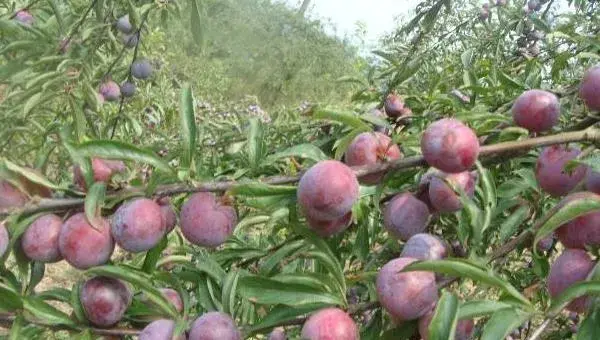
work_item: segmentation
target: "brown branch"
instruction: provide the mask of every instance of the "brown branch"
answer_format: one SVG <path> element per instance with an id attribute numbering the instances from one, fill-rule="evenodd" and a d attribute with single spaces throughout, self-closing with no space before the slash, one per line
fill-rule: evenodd
<path id="1" fill-rule="evenodd" d="M 480 156 L 485 159 L 495 155 L 527 150 L 537 147 L 574 142 L 600 142 L 600 130 L 591 128 L 586 130 L 573 132 L 566 132 L 554 135 L 482 146 L 480 150 Z M 237 181 L 217 181 L 202 183 L 197 185 L 183 184 L 175 184 L 159 186 L 153 194 L 158 197 L 169 196 L 183 193 L 204 192 L 224 192 L 244 183 Z M 84 198 L 68 198 L 64 199 L 42 199 L 35 203 L 27 205 L 23 208 L 11 211 L 0 211 L 0 218 L 14 212 L 28 215 L 44 211 L 59 211 L 81 207 L 84 203 Z M 395 161 L 360 167 L 352 167 L 358 177 L 384 171 L 401 170 L 427 166 L 426 162 L 422 156 L 411 156 Z M 279 185 L 295 183 L 300 179 L 301 175 L 295 176 L 276 176 L 257 179 L 261 183 L 272 185 Z M 107 199 L 121 197 L 141 196 L 145 194 L 144 189 L 125 189 L 107 196 Z"/>

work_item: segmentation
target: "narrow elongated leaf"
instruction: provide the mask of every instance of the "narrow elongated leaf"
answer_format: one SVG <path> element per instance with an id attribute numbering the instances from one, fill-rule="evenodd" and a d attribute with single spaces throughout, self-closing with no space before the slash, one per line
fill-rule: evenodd
<path id="1" fill-rule="evenodd" d="M 245 298 L 255 303 L 264 304 L 273 304 L 271 305 L 281 304 L 289 306 L 301 306 L 301 305 L 318 303 L 336 305 L 343 305 L 344 303 L 337 297 L 333 295 L 313 288 L 314 287 L 298 284 L 283 284 L 279 281 L 255 276 L 249 276 L 239 279 L 238 288 L 239 294 Z"/>
<path id="2" fill-rule="evenodd" d="M 228 273 L 223 283 L 222 292 L 221 303 L 223 307 L 223 312 L 232 315 L 232 317 L 235 317 L 235 311 L 236 291 L 240 275 L 240 271 L 233 270 Z"/>
<path id="3" fill-rule="evenodd" d="M 573 300 L 579 297 L 586 295 L 600 295 L 600 282 L 579 282 L 570 286 L 566 289 L 557 297 L 553 298 L 550 306 L 548 312 L 551 315 L 556 315 L 563 309 Z"/>
<path id="4" fill-rule="evenodd" d="M 149 164 L 154 166 L 160 170 L 169 173 L 173 173 L 173 169 L 158 156 L 153 152 L 148 150 L 142 149 L 127 143 L 117 141 L 105 140 L 95 140 L 93 141 L 85 142 L 80 144 L 75 147 L 77 152 L 81 155 L 89 157 L 98 157 L 107 159 L 136 161 Z"/>
<path id="5" fill-rule="evenodd" d="M 5 160 L 4 163 L 9 170 L 23 176 L 32 182 L 43 186 L 49 188 L 56 190 L 61 190 L 62 188 L 60 186 L 56 185 L 37 172 L 33 170 L 28 168 L 22 167 L 8 160 Z"/>
<path id="6" fill-rule="evenodd" d="M 23 302 L 21 296 L 15 291 L 9 287 L 4 285 L 0 283 L 0 310 L 6 311 L 8 312 L 23 308 Z"/>
<path id="7" fill-rule="evenodd" d="M 201 0 L 191 0 L 191 10 L 190 15 L 191 29 L 192 35 L 196 44 L 200 45 L 203 43 L 204 35 L 204 30 L 202 24 L 202 20 L 204 17 L 202 14 L 202 5 Z"/>
<path id="8" fill-rule="evenodd" d="M 12 323 L 8 340 L 18 340 L 23 339 L 23 335 L 21 333 L 25 321 L 22 315 L 20 314 L 19 314 Z"/>
<path id="9" fill-rule="evenodd" d="M 529 314 L 515 308 L 508 308 L 506 309 L 502 309 L 494 313 L 490 319 L 486 323 L 483 329 L 481 340 L 494 340 L 503 339 L 511 333 L 511 331 L 518 327 L 530 317 Z"/>
<path id="10" fill-rule="evenodd" d="M 261 163 L 265 155 L 266 150 L 264 142 L 264 129 L 261 122 L 256 118 L 251 118 L 249 124 L 247 143 L 247 155 L 250 166 L 254 169 L 258 167 Z"/>
<path id="11" fill-rule="evenodd" d="M 520 224 L 524 222 L 529 216 L 529 206 L 521 206 L 501 223 L 499 234 L 499 238 L 501 243 L 505 241 L 516 233 Z"/>
<path id="12" fill-rule="evenodd" d="M 499 301 L 485 300 L 479 301 L 468 301 L 461 304 L 458 315 L 459 320 L 471 319 L 488 315 L 494 313 L 499 310 L 513 307 L 511 304 Z"/>
<path id="13" fill-rule="evenodd" d="M 106 184 L 103 182 L 95 182 L 88 191 L 86 196 L 84 208 L 86 216 L 92 227 L 97 230 L 101 230 L 103 226 L 100 220 L 102 218 L 101 214 L 104 203 L 106 188 Z"/>
<path id="14" fill-rule="evenodd" d="M 459 305 L 458 300 L 456 296 L 446 291 L 444 291 L 436 307 L 435 312 L 429 326 L 428 330 L 429 334 L 428 339 L 435 340 L 453 340 L 455 335 Z"/>
<path id="15" fill-rule="evenodd" d="M 267 160 L 272 161 L 288 157 L 297 157 L 304 158 L 312 160 L 316 162 L 329 159 L 324 152 L 316 146 L 312 144 L 301 144 L 289 148 L 285 150 L 276 153 L 269 156 Z"/>
<path id="16" fill-rule="evenodd" d="M 600 339 L 600 309 L 597 307 L 593 308 L 592 312 L 588 314 L 586 318 L 582 321 L 579 327 L 577 334 L 577 340 L 587 340 Z"/>
<path id="17" fill-rule="evenodd" d="M 250 334 L 255 333 L 262 330 L 271 328 L 286 321 L 292 320 L 300 316 L 304 315 L 309 314 L 326 306 L 325 304 L 318 304 L 309 304 L 296 307 L 291 307 L 282 305 L 274 307 L 262 321 L 255 325 L 250 328 Z"/>
<path id="18" fill-rule="evenodd" d="M 197 129 L 195 120 L 194 101 L 191 89 L 189 85 L 182 91 L 180 102 L 180 119 L 182 139 L 184 150 L 182 161 L 182 166 L 189 168 L 194 162 L 194 157 L 196 145 L 197 133 Z"/>
<path id="19" fill-rule="evenodd" d="M 481 267 L 475 265 L 464 260 L 450 259 L 445 260 L 437 260 L 421 261 L 413 263 L 406 267 L 403 271 L 416 271 L 420 270 L 425 271 L 432 271 L 449 275 L 454 276 L 469 278 L 475 281 L 490 285 L 500 289 L 525 305 L 530 305 L 530 302 L 514 287 L 508 282 L 498 277 L 493 273 L 482 270 Z"/>
<path id="20" fill-rule="evenodd" d="M 231 189 L 230 189 L 229 193 L 233 195 L 240 196 L 260 197 L 271 196 L 275 196 L 288 195 L 295 196 L 297 190 L 295 186 L 291 186 L 271 185 L 258 182 L 250 183 L 237 185 Z"/>
<path id="21" fill-rule="evenodd" d="M 36 318 L 36 319 L 43 320 L 45 324 L 54 325 L 62 325 L 73 326 L 76 324 L 69 317 L 68 315 L 52 306 L 40 299 L 33 296 L 29 296 L 24 299 L 23 304 L 25 310 Z"/>
<path id="22" fill-rule="evenodd" d="M 321 110 L 317 109 L 311 116 L 315 119 L 329 120 L 341 123 L 346 126 L 361 130 L 361 132 L 365 132 L 371 130 L 370 126 L 366 123 L 358 116 L 354 114 L 350 113 L 342 112 L 344 113 L 325 110 Z"/>

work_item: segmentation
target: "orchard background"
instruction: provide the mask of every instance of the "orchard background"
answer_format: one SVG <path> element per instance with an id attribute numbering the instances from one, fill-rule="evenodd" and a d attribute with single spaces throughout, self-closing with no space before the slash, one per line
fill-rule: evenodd
<path id="1" fill-rule="evenodd" d="M 297 10 L 267 1 L 209 0 L 169 1 L 35 0 L 0 3 L 0 314 L 0 337 L 10 339 L 234 339 L 535 339 L 600 339 L 600 275 L 596 263 L 600 241 L 600 164 L 596 147 L 600 139 L 600 67 L 600 5 L 596 0 L 479 2 L 458 0 L 426 0 L 366 57 L 350 41 L 326 35 L 326 24 L 304 16 L 309 0 Z"/>

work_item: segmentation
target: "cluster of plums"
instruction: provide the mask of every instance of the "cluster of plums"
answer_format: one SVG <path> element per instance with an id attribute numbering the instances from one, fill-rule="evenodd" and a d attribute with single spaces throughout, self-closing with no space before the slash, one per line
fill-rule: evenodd
<path id="1" fill-rule="evenodd" d="M 136 91 L 136 85 L 129 79 L 119 85 L 112 80 L 106 80 L 100 85 L 99 92 L 100 98 L 104 101 L 118 101 L 122 96 L 126 98 L 132 97 Z M 119 18 L 115 23 L 115 27 L 122 35 L 122 41 L 125 47 L 129 48 L 133 48 L 138 45 L 140 37 L 139 31 L 130 23 L 129 16 L 126 15 Z M 151 77 L 153 72 L 153 68 L 150 62 L 146 59 L 141 58 L 136 60 L 131 64 L 130 73 L 132 77 L 141 80 L 145 80 Z"/>

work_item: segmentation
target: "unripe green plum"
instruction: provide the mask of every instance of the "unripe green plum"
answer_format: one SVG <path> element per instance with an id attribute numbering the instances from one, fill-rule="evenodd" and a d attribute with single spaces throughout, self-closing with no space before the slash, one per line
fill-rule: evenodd
<path id="1" fill-rule="evenodd" d="M 82 286 L 80 294 L 81 304 L 88 320 L 93 324 L 99 327 L 109 327 L 119 322 L 122 318 L 126 310 L 131 303 L 132 295 L 128 287 L 122 281 L 109 277 L 97 276 L 86 281 Z"/>
<path id="2" fill-rule="evenodd" d="M 460 188 L 471 198 L 474 194 L 476 183 L 476 174 L 468 171 L 454 174 L 439 173 L 431 179 L 429 186 L 429 199 L 433 207 L 440 212 L 454 212 L 462 209 L 462 203 L 460 202 L 459 195 L 456 194 L 452 188 L 445 183 L 443 179 L 447 180 L 454 185 Z"/>
<path id="3" fill-rule="evenodd" d="M 547 280 L 548 289 L 552 298 L 559 296 L 565 289 L 578 282 L 585 281 L 588 275 L 594 267 L 595 264 L 586 252 L 580 249 L 565 249 L 552 265 Z M 580 313 L 585 312 L 590 302 L 589 296 L 582 296 L 572 301 L 566 308 L 567 310 Z"/>
<path id="4" fill-rule="evenodd" d="M 131 68 L 131 75 L 136 78 L 139 79 L 149 79 L 152 74 L 152 66 L 148 60 L 144 59 L 140 60 L 137 60 L 132 63 Z"/>
<path id="5" fill-rule="evenodd" d="M 401 322 L 403 321 L 414 320 L 424 315 L 432 309 L 438 299 L 438 293 L 434 273 L 422 271 L 401 272 L 401 270 L 418 259 L 402 257 L 392 260 L 382 267 L 377 277 L 376 286 L 379 301 L 385 310 L 397 321 Z"/>
<path id="6" fill-rule="evenodd" d="M 94 266 L 105 264 L 110 258 L 114 249 L 114 242 L 110 233 L 110 225 L 105 219 L 99 218 L 96 226 L 99 230 L 94 229 L 88 221 L 84 213 L 77 213 L 65 221 L 61 228 L 59 236 L 59 249 L 61 254 L 68 263 L 74 267 L 80 269 L 87 269 Z"/>
<path id="7" fill-rule="evenodd" d="M 111 227 L 112 236 L 118 245 L 125 250 L 131 252 L 140 252 L 148 250 L 152 248 L 158 244 L 166 233 L 166 228 L 160 206 L 152 200 L 144 198 L 140 198 L 126 203 L 119 207 L 112 218 Z"/>
<path id="8" fill-rule="evenodd" d="M 600 111 L 600 65 L 596 65 L 585 72 L 583 79 L 579 88 L 579 94 L 580 98 L 584 101 L 585 105 L 592 111 Z"/>
<path id="9" fill-rule="evenodd" d="M 426 230 L 430 215 L 429 210 L 426 204 L 416 198 L 410 193 L 403 193 L 395 196 L 386 206 L 384 212 L 384 225 L 387 231 L 395 238 L 406 241 L 416 234 L 422 233 Z"/>
<path id="10" fill-rule="evenodd" d="M 562 145 L 553 145 L 545 148 L 541 151 L 536 164 L 536 178 L 540 186 L 544 191 L 552 196 L 557 197 L 562 196 L 567 194 L 575 188 L 577 184 L 583 180 L 587 172 L 587 168 L 581 165 L 576 167 L 570 174 L 564 169 L 568 162 L 575 159 L 580 153 L 579 147 L 569 147 Z"/>
<path id="11" fill-rule="evenodd" d="M 47 263 L 51 263 L 63 260 L 59 248 L 59 235 L 63 222 L 61 218 L 53 214 L 48 214 L 39 217 L 30 225 L 22 236 L 21 240 L 21 244 L 23 251 L 28 258 L 32 260 Z"/>
<path id="12" fill-rule="evenodd" d="M 475 133 L 460 121 L 450 118 L 445 118 L 430 124 L 423 134 L 421 140 L 421 149 L 424 157 L 429 165 L 448 173 L 458 173 L 468 170 L 474 165 L 479 153 L 479 141 Z"/>
<path id="13" fill-rule="evenodd" d="M 550 130 L 559 122 L 560 110 L 560 104 L 558 98 L 553 93 L 543 90 L 536 89 L 526 91 L 519 96 L 515 101 L 512 108 L 513 119 L 518 126 L 525 128 L 531 132 L 542 132 Z"/>
<path id="14" fill-rule="evenodd" d="M 242 336 L 237 327 L 234 320 L 227 314 L 220 312 L 208 312 L 197 318 L 192 324 L 189 335 L 188 340 L 242 340 Z"/>
<path id="15" fill-rule="evenodd" d="M 230 206 L 217 201 L 214 195 L 210 193 L 201 192 L 192 195 L 182 206 L 180 214 L 180 224 L 181 230 L 185 238 L 191 243 L 205 247 L 214 248 L 222 244 L 232 235 L 237 223 L 237 215 L 235 209 Z"/>
<path id="16" fill-rule="evenodd" d="M 362 166 L 373 165 L 385 162 L 396 160 L 403 156 L 398 146 L 387 136 L 378 132 L 365 132 L 356 136 L 348 148 L 345 155 L 345 162 L 350 166 Z M 384 171 L 360 177 L 360 181 L 369 185 L 373 185 L 379 183 L 385 174 Z"/>
<path id="17" fill-rule="evenodd" d="M 358 328 L 353 319 L 343 310 L 336 308 L 326 308 L 315 313 L 310 316 L 303 325 L 301 335 L 302 339 L 311 340 L 328 340 L 332 339 L 341 340 L 359 340 L 360 337 Z"/>

